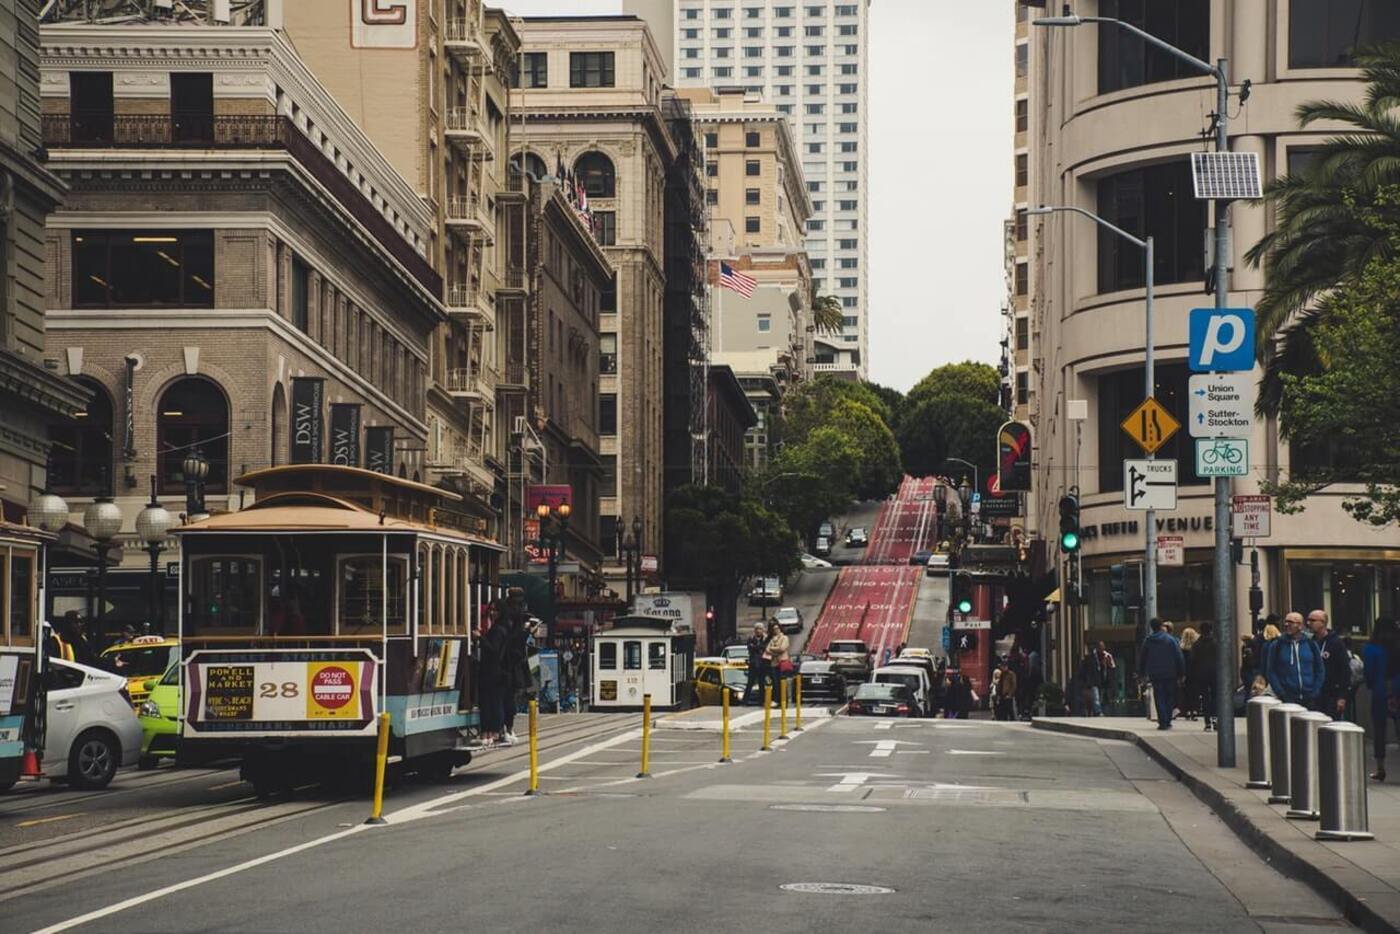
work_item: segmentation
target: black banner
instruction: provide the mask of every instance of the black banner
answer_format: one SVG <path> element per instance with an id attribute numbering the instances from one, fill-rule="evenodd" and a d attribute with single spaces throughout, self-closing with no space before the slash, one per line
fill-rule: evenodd
<path id="1" fill-rule="evenodd" d="M 1010 421 L 1003 424 L 998 433 L 998 490 L 1003 493 L 1032 490 L 1032 453 L 1031 432 L 1028 426 L 1018 422 Z"/>
<path id="2" fill-rule="evenodd" d="M 324 381 L 319 378 L 292 378 L 290 431 L 290 463 L 322 463 L 324 448 Z"/>
<path id="3" fill-rule="evenodd" d="M 360 404 L 331 404 L 330 433 L 330 463 L 338 465 L 360 467 Z"/>
<path id="4" fill-rule="evenodd" d="M 393 452 L 394 430 L 393 426 L 370 426 L 365 429 L 365 466 L 371 470 L 387 474 L 393 474 Z"/>
<path id="5" fill-rule="evenodd" d="M 979 508 L 982 519 L 1016 517 L 1023 514 L 1021 502 L 1021 497 L 1019 493 L 1008 493 L 1000 495 L 985 495 L 981 498 Z"/>

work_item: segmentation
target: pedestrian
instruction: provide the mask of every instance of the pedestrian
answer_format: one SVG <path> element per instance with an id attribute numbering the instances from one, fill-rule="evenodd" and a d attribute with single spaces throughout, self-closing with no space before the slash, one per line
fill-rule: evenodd
<path id="1" fill-rule="evenodd" d="M 1248 635 L 1240 634 L 1240 666 L 1239 675 L 1240 683 L 1247 688 L 1253 683 L 1255 675 L 1258 669 L 1258 661 L 1255 644 L 1256 636 L 1252 634 Z"/>
<path id="2" fill-rule="evenodd" d="M 768 676 L 772 691 L 772 698 L 775 703 L 780 700 L 780 687 L 783 678 L 788 676 L 793 668 L 789 655 L 790 639 L 782 632 L 777 620 L 770 620 L 768 627 L 768 638 L 764 652 L 768 662 Z"/>
<path id="3" fill-rule="evenodd" d="M 1143 673 L 1150 682 L 1156 710 L 1159 730 L 1170 730 L 1176 702 L 1178 682 L 1183 678 L 1185 671 L 1184 658 L 1179 644 L 1166 628 L 1166 623 L 1154 616 L 1149 622 L 1151 632 L 1139 649 L 1138 671 Z"/>
<path id="4" fill-rule="evenodd" d="M 530 646 L 533 640 L 535 621 L 527 620 L 524 603 L 523 590 L 519 594 L 519 606 L 511 606 L 508 616 L 510 623 L 506 645 L 507 649 L 502 687 L 502 739 L 508 745 L 515 745 L 519 740 L 513 730 L 514 720 L 519 707 L 521 692 L 530 692 L 533 686 L 529 668 Z M 512 597 L 508 595 L 508 604 L 513 603 Z M 511 587 L 512 593 L 520 589 Z"/>
<path id="5" fill-rule="evenodd" d="M 1304 621 L 1301 613 L 1291 612 L 1285 616 L 1285 633 L 1271 643 L 1266 662 L 1267 679 L 1274 695 L 1284 701 L 1300 704 L 1309 709 L 1316 709 L 1318 697 L 1323 687 L 1325 676 L 1321 647 L 1304 636 Z"/>
<path id="6" fill-rule="evenodd" d="M 1210 731 L 1215 728 L 1214 703 L 1214 690 L 1218 652 L 1211 622 L 1203 622 L 1189 658 L 1186 659 L 1187 695 L 1193 699 L 1192 703 L 1204 720 L 1204 731 Z"/>
<path id="7" fill-rule="evenodd" d="M 1011 721 L 1017 719 L 1016 702 L 1018 683 L 1018 678 L 1014 669 L 1009 664 L 1001 666 L 995 711 L 996 720 Z"/>
<path id="8" fill-rule="evenodd" d="M 766 664 L 764 654 L 767 638 L 764 626 L 760 623 L 754 626 L 753 631 L 746 643 L 748 662 L 746 674 L 746 686 L 744 694 L 744 704 L 750 704 L 752 694 L 756 689 L 761 693 Z"/>
<path id="9" fill-rule="evenodd" d="M 504 671 L 509 637 L 503 602 L 498 599 L 492 603 L 489 609 L 489 627 L 478 643 L 480 656 L 478 664 L 478 704 L 480 720 L 480 743 L 490 745 L 500 740 L 503 729 L 503 707 L 502 696 L 505 677 Z"/>
<path id="10" fill-rule="evenodd" d="M 1334 720 L 1343 720 L 1347 711 L 1347 702 L 1351 692 L 1351 677 L 1350 654 L 1342 637 L 1329 627 L 1327 613 L 1321 609 L 1315 609 L 1308 614 L 1307 623 L 1314 643 L 1320 650 L 1323 662 L 1324 675 L 1323 682 L 1318 698 L 1318 710 L 1326 714 Z"/>
<path id="11" fill-rule="evenodd" d="M 947 695 L 947 687 L 946 664 L 944 660 L 940 660 L 931 688 L 931 707 L 930 716 L 937 718 L 945 706 Z"/>
<path id="12" fill-rule="evenodd" d="M 1099 717 L 1103 716 L 1102 703 L 1102 693 L 1105 679 L 1101 659 L 1096 650 L 1086 653 L 1080 664 L 1078 672 L 1078 686 L 1082 694 L 1082 702 L 1088 716 Z"/>
<path id="13" fill-rule="evenodd" d="M 974 694 L 971 683 L 960 672 L 955 670 L 950 674 L 947 696 L 947 704 L 945 717 L 949 719 L 968 719 L 974 703 Z"/>
<path id="14" fill-rule="evenodd" d="M 1362 652 L 1366 682 L 1370 690 L 1373 750 L 1376 767 L 1370 778 L 1379 782 L 1385 782 L 1386 745 L 1389 722 L 1400 714 L 1400 626 L 1393 617 L 1384 616 L 1377 619 L 1369 640 Z M 1397 720 L 1397 732 L 1400 733 L 1400 720 Z"/>
<path id="15" fill-rule="evenodd" d="M 1183 719 L 1194 720 L 1197 716 L 1199 708 L 1198 701 L 1193 692 L 1193 683 L 1191 677 L 1192 666 L 1191 661 L 1192 653 L 1200 634 L 1193 628 L 1188 626 L 1183 628 L 1181 635 L 1178 640 L 1182 651 L 1186 673 L 1186 677 L 1180 697 L 1180 714 Z"/>
<path id="16" fill-rule="evenodd" d="M 74 609 L 66 612 L 62 620 L 61 637 L 70 653 L 69 659 L 80 664 L 95 666 L 97 657 L 87 636 L 85 621 Z"/>

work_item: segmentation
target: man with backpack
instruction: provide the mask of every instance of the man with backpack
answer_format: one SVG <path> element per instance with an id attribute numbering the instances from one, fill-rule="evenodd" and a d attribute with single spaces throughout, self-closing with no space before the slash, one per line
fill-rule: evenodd
<path id="1" fill-rule="evenodd" d="M 1314 710 L 1325 681 L 1325 672 L 1321 646 L 1303 635 L 1304 624 L 1302 614 L 1290 611 L 1284 618 L 1285 632 L 1270 644 L 1266 666 L 1267 677 L 1273 694 L 1281 700 L 1301 705 Z"/>
<path id="2" fill-rule="evenodd" d="M 1342 637 L 1329 627 L 1326 611 L 1316 608 L 1308 614 L 1307 622 L 1315 643 L 1321 651 L 1324 670 L 1324 678 L 1317 709 L 1336 720 L 1345 718 L 1351 689 L 1352 675 L 1350 660 L 1351 655 Z"/>

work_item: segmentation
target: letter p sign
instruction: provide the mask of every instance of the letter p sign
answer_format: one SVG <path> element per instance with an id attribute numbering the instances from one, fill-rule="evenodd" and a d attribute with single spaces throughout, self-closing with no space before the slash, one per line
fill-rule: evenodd
<path id="1" fill-rule="evenodd" d="M 1255 317 L 1252 308 L 1198 308 L 1191 310 L 1189 320 L 1189 363 L 1191 371 L 1204 372 L 1232 372 L 1253 370 L 1255 360 Z"/>

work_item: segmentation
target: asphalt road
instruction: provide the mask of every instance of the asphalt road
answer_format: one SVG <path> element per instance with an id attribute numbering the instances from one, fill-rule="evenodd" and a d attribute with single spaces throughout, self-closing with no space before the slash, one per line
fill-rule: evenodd
<path id="1" fill-rule="evenodd" d="M 650 778 L 639 781 L 636 730 L 558 748 L 544 756 L 543 795 L 525 798 L 523 777 L 503 767 L 424 796 L 396 796 L 384 827 L 364 828 L 347 813 L 314 815 L 161 856 L 134 870 L 109 871 L 12 899 L 4 906 L 6 930 L 253 931 L 505 931 L 710 932 L 1147 931 L 1333 931 L 1344 926 L 1323 902 L 1267 867 L 1135 747 L 984 721 L 887 721 L 838 716 L 759 753 L 759 734 L 749 726 L 734 735 L 734 764 L 717 765 L 718 736 L 702 732 L 657 731 Z"/>

